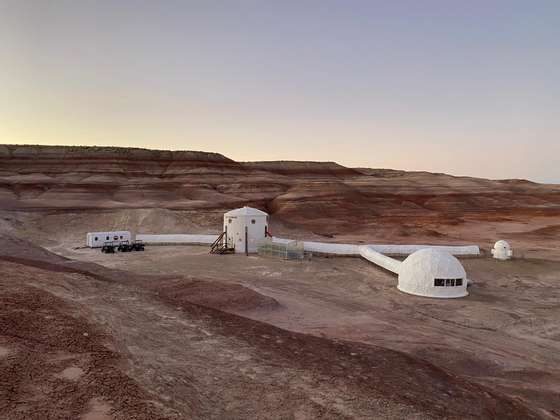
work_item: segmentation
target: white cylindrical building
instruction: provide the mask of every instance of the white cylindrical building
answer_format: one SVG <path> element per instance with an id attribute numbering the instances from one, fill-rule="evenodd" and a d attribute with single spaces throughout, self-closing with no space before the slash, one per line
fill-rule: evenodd
<path id="1" fill-rule="evenodd" d="M 512 248 L 508 242 L 504 240 L 500 240 L 495 243 L 494 247 L 491 251 L 492 254 L 495 259 L 503 260 L 507 260 L 511 258 L 513 254 Z"/>
<path id="2" fill-rule="evenodd" d="M 255 253 L 261 240 L 267 236 L 268 232 L 268 214 L 260 210 L 246 206 L 242 208 L 232 210 L 224 214 L 224 230 L 228 248 L 234 248 L 236 253 Z"/>
<path id="3" fill-rule="evenodd" d="M 467 282 L 466 273 L 462 265 L 454 256 L 444 251 L 427 248 L 415 252 L 407 257 L 402 263 L 398 270 L 398 289 L 404 292 L 415 295 L 427 297 L 442 298 L 457 298 L 467 296 Z"/>

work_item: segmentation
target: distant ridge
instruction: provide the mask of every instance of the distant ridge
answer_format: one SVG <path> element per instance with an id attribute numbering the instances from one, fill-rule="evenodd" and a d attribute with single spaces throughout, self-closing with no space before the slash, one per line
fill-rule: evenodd
<path id="1" fill-rule="evenodd" d="M 198 160 L 221 161 L 233 163 L 236 162 L 221 154 L 213 152 L 179 150 L 175 151 L 171 150 L 165 150 L 138 148 L 103 146 L 68 146 L 46 145 L 25 145 L 10 144 L 6 145 L 0 145 L 0 158 L 39 158 L 43 159 L 80 158 L 94 159 L 98 158 L 105 159 L 112 158 L 136 160 L 152 159 L 161 160 Z"/>

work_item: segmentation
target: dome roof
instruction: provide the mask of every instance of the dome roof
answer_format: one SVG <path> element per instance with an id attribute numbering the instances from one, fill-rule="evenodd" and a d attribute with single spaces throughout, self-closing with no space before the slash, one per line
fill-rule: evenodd
<path id="1" fill-rule="evenodd" d="M 511 247 L 509 243 L 506 241 L 504 240 L 500 240 L 496 242 L 494 246 L 494 249 L 503 248 L 510 249 Z"/>
<path id="2" fill-rule="evenodd" d="M 267 213 L 257 209 L 245 206 L 244 207 L 236 209 L 231 210 L 225 213 L 224 216 L 268 216 L 268 214 Z"/>
<path id="3" fill-rule="evenodd" d="M 444 251 L 430 248 L 426 248 L 415 252 L 407 257 L 403 262 L 399 268 L 398 289 L 404 292 L 421 296 L 447 298 L 462 297 L 469 294 L 466 290 L 467 284 L 466 273 L 460 262 L 452 255 Z"/>

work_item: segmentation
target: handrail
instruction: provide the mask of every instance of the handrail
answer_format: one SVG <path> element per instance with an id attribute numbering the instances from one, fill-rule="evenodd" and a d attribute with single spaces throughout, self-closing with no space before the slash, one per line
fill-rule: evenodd
<path id="1" fill-rule="evenodd" d="M 220 244 L 220 243 L 224 236 L 226 232 L 222 232 L 214 242 L 212 243 L 210 253 L 213 253 Z"/>

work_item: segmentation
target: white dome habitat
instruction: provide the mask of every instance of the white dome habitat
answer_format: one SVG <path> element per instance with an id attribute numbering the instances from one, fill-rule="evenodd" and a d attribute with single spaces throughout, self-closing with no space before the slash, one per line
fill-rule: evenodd
<path id="1" fill-rule="evenodd" d="M 398 277 L 398 289 L 403 292 L 419 296 L 439 298 L 457 298 L 467 296 L 467 279 L 465 270 L 457 258 L 447 252 L 435 249 L 426 248 L 415 252 L 407 257 L 402 263 L 399 268 Z"/>

